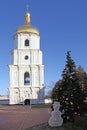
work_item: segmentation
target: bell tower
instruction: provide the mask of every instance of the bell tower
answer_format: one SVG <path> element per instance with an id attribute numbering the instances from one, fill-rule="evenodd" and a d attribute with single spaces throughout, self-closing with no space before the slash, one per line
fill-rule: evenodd
<path id="1" fill-rule="evenodd" d="M 38 29 L 32 26 L 30 22 L 31 22 L 31 19 L 30 14 L 31 13 L 27 12 L 24 17 L 25 24 L 22 26 L 18 27 L 18 28 L 15 33 L 14 38 L 14 48 L 11 53 L 12 60 L 10 65 L 9 66 L 10 79 L 9 96 L 10 100 L 9 104 L 24 104 L 25 102 L 25 100 L 29 100 L 31 104 L 45 103 L 44 102 L 44 66 L 42 62 L 42 57 L 43 55 L 41 50 L 40 49 L 40 35 Z"/>

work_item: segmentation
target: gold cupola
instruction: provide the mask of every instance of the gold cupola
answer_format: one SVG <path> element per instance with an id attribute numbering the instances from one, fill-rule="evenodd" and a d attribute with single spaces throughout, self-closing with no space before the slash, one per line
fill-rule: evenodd
<path id="1" fill-rule="evenodd" d="M 17 31 L 16 29 L 16 34 L 21 33 L 30 33 L 39 35 L 39 30 L 30 24 L 31 18 L 30 19 L 30 14 L 31 13 L 27 12 L 24 17 L 25 24 L 22 26 L 18 27 Z"/>

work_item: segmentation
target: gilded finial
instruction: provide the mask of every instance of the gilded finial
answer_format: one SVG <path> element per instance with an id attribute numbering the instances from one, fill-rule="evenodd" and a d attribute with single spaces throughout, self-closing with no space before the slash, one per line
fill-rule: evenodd
<path id="1" fill-rule="evenodd" d="M 25 25 L 31 24 L 30 23 L 30 14 L 28 10 L 29 10 L 29 5 L 26 5 L 27 13 L 25 15 Z"/>

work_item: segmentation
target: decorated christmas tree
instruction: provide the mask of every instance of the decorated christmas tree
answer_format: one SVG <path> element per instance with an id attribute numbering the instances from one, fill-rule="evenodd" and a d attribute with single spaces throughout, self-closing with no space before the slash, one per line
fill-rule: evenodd
<path id="1" fill-rule="evenodd" d="M 55 100 L 60 102 L 61 104 L 61 111 L 63 111 L 63 115 L 62 116 L 64 120 L 65 121 L 69 120 L 70 121 L 74 121 L 74 116 L 77 115 L 81 115 L 83 111 L 83 105 L 85 97 L 83 91 L 82 91 L 78 76 L 77 76 L 75 63 L 71 57 L 70 55 L 70 51 L 68 51 L 66 57 L 67 61 L 66 59 L 66 64 L 64 69 L 62 73 L 62 80 L 61 80 L 56 83 L 52 93 L 52 97 L 54 101 L 55 101 Z"/>

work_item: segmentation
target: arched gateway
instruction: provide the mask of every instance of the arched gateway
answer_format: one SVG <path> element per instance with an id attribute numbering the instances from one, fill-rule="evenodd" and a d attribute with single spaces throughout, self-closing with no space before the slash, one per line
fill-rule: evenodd
<path id="1" fill-rule="evenodd" d="M 30 105 L 30 99 L 25 99 L 24 101 L 24 105 Z"/>

